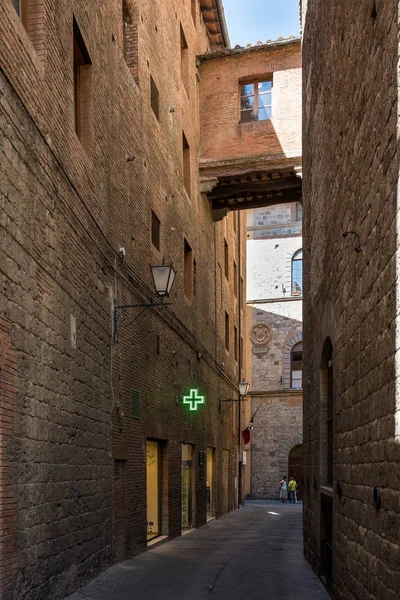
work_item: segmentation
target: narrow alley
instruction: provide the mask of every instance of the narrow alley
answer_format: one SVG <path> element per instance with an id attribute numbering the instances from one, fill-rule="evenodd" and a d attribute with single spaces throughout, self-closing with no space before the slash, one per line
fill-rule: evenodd
<path id="1" fill-rule="evenodd" d="M 251 501 L 244 508 L 209 522 L 206 526 L 146 552 L 135 558 L 115 565 L 77 593 L 69 597 L 69 600 L 166 600 L 204 600 L 209 597 L 215 600 L 309 600 L 330 598 L 321 582 L 306 563 L 303 555 L 302 532 L 302 504 L 293 505 L 275 502 Z"/>

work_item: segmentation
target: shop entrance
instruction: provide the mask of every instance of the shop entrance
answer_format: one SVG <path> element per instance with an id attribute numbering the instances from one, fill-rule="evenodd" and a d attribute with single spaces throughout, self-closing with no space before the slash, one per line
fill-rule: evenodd
<path id="1" fill-rule="evenodd" d="M 152 539 L 161 535 L 161 517 L 162 513 L 161 492 L 161 445 L 158 441 L 146 440 L 146 474 L 147 478 L 146 483 L 147 507 L 147 541 Z"/>
<path id="2" fill-rule="evenodd" d="M 215 457 L 215 449 L 208 447 L 207 450 L 207 509 L 207 519 L 215 518 L 215 496 L 216 480 Z"/>
<path id="3" fill-rule="evenodd" d="M 303 500 L 303 488 L 302 465 L 302 445 L 298 445 L 291 449 L 289 454 L 288 465 L 288 477 L 294 477 L 297 483 L 297 500 Z"/>
<path id="4" fill-rule="evenodd" d="M 183 531 L 191 529 L 192 525 L 192 463 L 193 447 L 188 444 L 183 444 L 182 447 L 182 521 L 181 526 Z"/>

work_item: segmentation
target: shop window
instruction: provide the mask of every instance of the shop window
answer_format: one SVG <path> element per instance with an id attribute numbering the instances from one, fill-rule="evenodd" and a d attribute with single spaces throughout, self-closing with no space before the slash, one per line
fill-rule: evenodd
<path id="1" fill-rule="evenodd" d="M 180 27 L 180 35 L 181 57 L 181 78 L 187 94 L 189 95 L 189 51 L 188 46 L 185 35 L 181 24 Z"/>
<path id="2" fill-rule="evenodd" d="M 291 382 L 290 387 L 293 389 L 302 389 L 302 381 L 303 359 L 303 346 L 301 341 L 293 346 L 291 353 Z"/>
<path id="3" fill-rule="evenodd" d="M 147 540 L 150 540 L 161 535 L 162 531 L 161 523 L 162 511 L 162 495 L 161 472 L 161 445 L 158 441 L 148 440 L 146 442 L 146 485 L 147 507 Z"/>
<path id="4" fill-rule="evenodd" d="M 292 296 L 298 296 L 302 295 L 302 250 L 299 250 L 293 255 L 291 269 L 291 292 Z"/>
<path id="5" fill-rule="evenodd" d="M 184 295 L 188 300 L 192 301 L 193 297 L 193 265 L 194 265 L 192 249 L 186 239 L 184 239 Z"/>
<path id="6" fill-rule="evenodd" d="M 151 212 L 151 240 L 154 247 L 159 251 L 160 249 L 160 221 L 157 216 L 152 210 Z"/>
<path id="7" fill-rule="evenodd" d="M 182 444 L 182 520 L 181 525 L 182 531 L 186 531 L 192 528 L 192 489 L 193 485 L 192 478 L 192 463 L 193 447 L 188 444 Z"/>
<path id="8" fill-rule="evenodd" d="M 183 164 L 183 180 L 184 186 L 190 199 L 191 196 L 191 173 L 190 164 L 191 160 L 190 153 L 190 148 L 185 135 L 182 131 L 182 142 Z"/>
<path id="9" fill-rule="evenodd" d="M 216 471 L 215 452 L 214 448 L 207 447 L 207 463 L 206 468 L 207 472 L 206 479 L 207 503 L 207 519 L 215 518 L 215 501 L 216 479 Z"/>
<path id="10" fill-rule="evenodd" d="M 152 109 L 157 119 L 158 121 L 159 119 L 159 92 L 156 86 L 152 77 L 150 75 L 150 85 L 151 105 Z"/>
<path id="11" fill-rule="evenodd" d="M 136 83 L 139 83 L 138 70 L 138 16 L 139 18 L 137 0 L 122 0 L 122 12 L 123 34 L 123 48 L 125 61 Z"/>
<path id="12" fill-rule="evenodd" d="M 89 54 L 76 21 L 74 18 L 73 25 L 73 112 L 75 133 L 80 140 L 86 152 L 91 154 L 92 132 L 93 95 L 92 86 L 92 65 Z"/>
<path id="13" fill-rule="evenodd" d="M 243 123 L 255 121 L 260 121 L 272 119 L 272 80 L 264 80 L 242 83 L 240 86 L 240 122 Z"/>

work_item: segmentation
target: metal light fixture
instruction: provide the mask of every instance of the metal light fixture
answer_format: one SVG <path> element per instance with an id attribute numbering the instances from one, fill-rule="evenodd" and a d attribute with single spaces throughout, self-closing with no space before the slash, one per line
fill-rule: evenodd
<path id="1" fill-rule="evenodd" d="M 170 293 L 176 274 L 176 272 L 172 265 L 151 266 L 153 280 L 156 296 L 160 298 L 162 302 L 164 297 L 168 297 Z"/>
<path id="2" fill-rule="evenodd" d="M 247 382 L 240 382 L 239 385 L 239 393 L 241 397 L 243 397 L 247 395 L 249 387 L 249 383 Z"/>
<path id="3" fill-rule="evenodd" d="M 219 413 L 221 416 L 221 411 L 222 403 L 229 402 L 229 403 L 234 402 L 244 402 L 246 401 L 245 396 L 247 396 L 248 391 L 249 387 L 249 383 L 247 382 L 241 382 L 238 384 L 239 390 L 239 398 L 229 399 L 223 400 L 219 400 Z"/>
<path id="4" fill-rule="evenodd" d="M 145 308 L 143 309 L 169 306 L 171 303 L 164 303 L 164 298 L 169 296 L 175 279 L 176 273 L 172 265 L 163 265 L 151 266 L 152 277 L 156 296 L 160 301 L 156 302 L 138 304 L 118 305 L 116 297 L 114 300 L 114 316 L 113 320 L 114 328 L 113 335 L 114 343 L 118 343 L 118 319 L 120 315 L 120 311 L 129 308 Z"/>

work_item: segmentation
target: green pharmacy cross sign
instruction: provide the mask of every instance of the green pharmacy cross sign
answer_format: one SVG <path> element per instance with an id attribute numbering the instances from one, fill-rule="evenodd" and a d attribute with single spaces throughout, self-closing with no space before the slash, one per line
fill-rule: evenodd
<path id="1" fill-rule="evenodd" d="M 190 389 L 189 394 L 190 395 L 187 395 L 183 396 L 183 404 L 188 405 L 190 411 L 197 411 L 200 404 L 205 404 L 205 397 L 201 395 L 200 394 L 198 389 Z"/>

